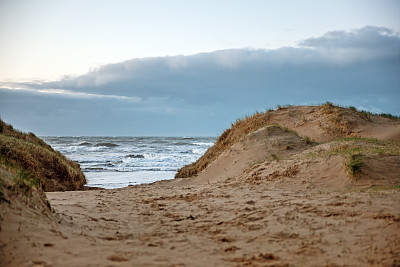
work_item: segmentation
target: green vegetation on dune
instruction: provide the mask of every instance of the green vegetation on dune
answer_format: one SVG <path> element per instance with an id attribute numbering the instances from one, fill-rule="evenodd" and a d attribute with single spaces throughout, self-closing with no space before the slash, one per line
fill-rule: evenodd
<path id="1" fill-rule="evenodd" d="M 374 156 L 381 155 L 400 155 L 400 143 L 392 141 L 386 141 L 373 138 L 353 137 L 347 137 L 343 138 L 339 138 L 333 142 L 330 150 L 325 152 L 331 154 L 348 155 L 363 154 L 374 155 Z"/>
<path id="2" fill-rule="evenodd" d="M 327 109 L 335 107 L 340 108 L 347 108 L 357 113 L 366 117 L 371 116 L 377 116 L 384 117 L 390 119 L 396 120 L 400 120 L 400 116 L 394 115 L 387 113 L 375 113 L 363 110 L 358 110 L 356 107 L 352 106 L 348 106 L 348 107 L 335 104 L 334 104 L 331 102 L 327 101 L 326 103 L 322 104 Z"/>
<path id="3" fill-rule="evenodd" d="M 345 137 L 343 138 L 339 138 L 327 144 L 329 146 L 318 146 L 311 149 L 305 152 L 301 157 L 305 156 L 308 157 L 324 157 L 334 155 L 339 155 L 349 159 L 349 161 L 356 160 L 357 156 L 359 158 L 364 155 L 365 156 L 400 156 L 400 143 L 392 141 L 386 141 L 373 138 L 353 137 Z"/>
<path id="4" fill-rule="evenodd" d="M 359 177 L 365 164 L 366 159 L 373 158 L 379 158 L 383 156 L 400 156 L 400 142 L 380 140 L 375 138 L 353 137 L 342 137 L 323 145 L 318 146 L 304 152 L 304 154 L 300 155 L 299 158 L 306 157 L 316 158 L 323 157 L 328 157 L 334 155 L 339 155 L 346 159 L 346 168 L 351 178 L 355 178 Z"/>
<path id="5" fill-rule="evenodd" d="M 354 106 L 350 106 L 349 108 L 354 111 L 356 111 L 367 116 L 374 115 L 380 116 L 383 117 L 390 119 L 400 120 L 400 116 L 393 115 L 388 113 L 374 113 L 362 110 L 357 110 Z"/>
<path id="6" fill-rule="evenodd" d="M 363 156 L 358 154 L 354 154 L 352 155 L 351 155 L 346 165 L 350 174 L 352 177 L 356 177 L 361 173 L 361 169 L 364 164 Z"/>
<path id="7" fill-rule="evenodd" d="M 60 153 L 54 150 L 42 140 L 31 133 L 26 134 L 16 130 L 11 126 L 0 120 L 0 166 L 8 171 L 15 173 L 14 184 L 20 186 L 33 186 L 40 187 L 47 191 L 81 190 L 86 182 L 85 177 L 78 164 L 68 159 Z"/>

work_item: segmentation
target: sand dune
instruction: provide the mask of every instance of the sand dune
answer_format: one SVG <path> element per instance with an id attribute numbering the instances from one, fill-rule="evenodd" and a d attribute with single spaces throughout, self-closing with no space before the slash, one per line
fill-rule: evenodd
<path id="1" fill-rule="evenodd" d="M 175 179 L 171 184 L 181 185 L 190 184 L 196 184 L 218 180 L 223 180 L 232 177 L 240 175 L 253 164 L 264 161 L 268 162 L 278 159 L 285 159 L 317 144 L 317 143 L 308 142 L 293 132 L 281 128 L 277 126 L 265 126 L 258 130 L 247 135 L 240 141 L 225 151 L 204 170 L 198 175 L 189 179 Z"/>
<path id="2" fill-rule="evenodd" d="M 241 140 L 247 135 L 267 125 L 276 125 L 284 129 L 288 129 L 297 133 L 300 137 L 320 143 L 329 142 L 341 137 L 354 137 L 377 138 L 390 141 L 400 141 L 400 120 L 396 119 L 391 119 L 380 116 L 357 111 L 353 109 L 338 107 L 328 103 L 321 106 L 301 106 L 282 108 L 264 113 L 257 113 L 252 116 L 239 120 L 228 129 L 220 136 L 215 145 L 208 150 L 198 161 L 190 165 L 184 167 L 178 171 L 176 178 L 180 178 L 191 177 L 198 174 L 225 151 L 233 145 Z"/>
<path id="3" fill-rule="evenodd" d="M 5 199 L 1 201 L 1 245 L 0 260 L 3 266 L 396 266 L 400 265 L 400 143 L 396 141 L 399 135 L 399 121 L 357 113 L 349 108 L 323 107 L 292 107 L 269 112 L 267 123 L 244 134 L 220 153 L 193 177 L 183 178 L 114 190 L 96 190 L 45 193 L 52 207 L 50 212 L 43 197 L 20 197 L 18 192 L 7 191 Z M 226 138 L 235 131 L 231 128 Z"/>

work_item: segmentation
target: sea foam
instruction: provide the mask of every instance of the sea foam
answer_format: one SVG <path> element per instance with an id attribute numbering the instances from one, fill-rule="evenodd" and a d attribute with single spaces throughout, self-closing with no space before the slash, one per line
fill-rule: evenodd
<path id="1" fill-rule="evenodd" d="M 93 186 L 105 188 L 118 188 L 137 184 L 154 182 L 160 180 L 173 179 L 177 170 L 183 166 L 191 163 L 195 161 L 206 152 L 209 147 L 213 145 L 215 138 L 211 137 L 98 137 L 42 137 L 46 142 L 69 158 L 79 163 L 86 176 L 88 182 L 87 186 Z"/>

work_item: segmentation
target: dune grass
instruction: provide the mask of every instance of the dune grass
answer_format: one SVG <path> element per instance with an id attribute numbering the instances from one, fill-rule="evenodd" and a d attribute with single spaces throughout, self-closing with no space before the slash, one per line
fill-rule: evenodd
<path id="1" fill-rule="evenodd" d="M 85 177 L 78 164 L 68 159 L 60 153 L 54 150 L 42 140 L 38 138 L 32 133 L 26 134 L 13 129 L 13 127 L 1 121 L 0 146 L 0 165 L 4 168 L 16 174 L 14 181 L 16 185 L 36 186 L 41 187 L 46 191 L 75 190 L 82 189 L 86 181 Z"/>
<path id="2" fill-rule="evenodd" d="M 321 145 L 304 152 L 304 154 L 300 155 L 300 158 L 313 158 L 328 157 L 334 155 L 339 155 L 345 158 L 346 160 L 345 166 L 351 178 L 357 178 L 361 175 L 363 167 L 367 158 L 385 156 L 400 156 L 400 142 L 380 140 L 375 138 L 353 137 L 341 137 L 327 144 Z"/>
<path id="3" fill-rule="evenodd" d="M 358 154 L 355 154 L 351 155 L 347 163 L 346 162 L 346 166 L 348 169 L 350 176 L 354 178 L 354 177 L 358 177 L 361 173 L 362 166 L 364 165 L 364 160 L 362 155 Z"/>
<path id="4" fill-rule="evenodd" d="M 381 156 L 384 155 L 400 155 L 400 143 L 394 141 L 390 141 L 380 140 L 375 138 L 353 137 L 342 137 L 335 140 L 329 143 L 329 146 L 325 147 L 318 146 L 311 149 L 305 152 L 305 157 L 322 157 L 334 155 L 340 155 L 349 158 L 355 155 Z"/>

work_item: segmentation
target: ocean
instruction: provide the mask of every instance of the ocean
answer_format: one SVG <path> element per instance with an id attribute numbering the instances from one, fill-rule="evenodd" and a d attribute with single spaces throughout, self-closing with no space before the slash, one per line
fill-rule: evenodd
<path id="1" fill-rule="evenodd" d="M 213 137 L 40 137 L 58 151 L 70 159 L 79 163 L 87 179 L 87 186 L 99 187 L 108 189 L 125 187 L 129 185 L 134 185 L 153 182 L 161 180 L 173 179 L 178 169 L 195 161 L 205 153 L 209 147 L 213 145 L 216 139 Z"/>

